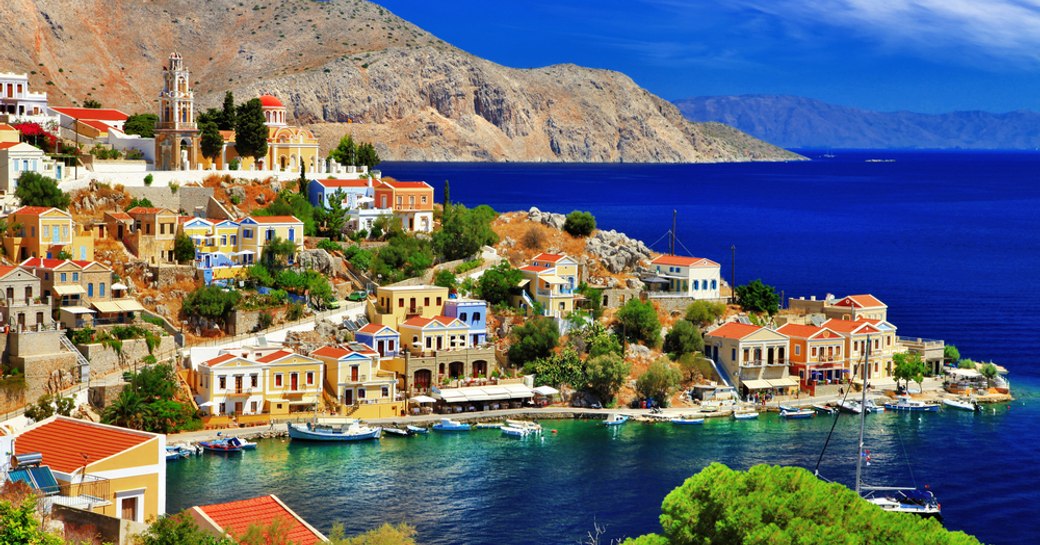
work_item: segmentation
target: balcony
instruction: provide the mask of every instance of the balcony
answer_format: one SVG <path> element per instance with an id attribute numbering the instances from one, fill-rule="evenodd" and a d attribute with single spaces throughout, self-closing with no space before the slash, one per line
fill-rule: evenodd
<path id="1" fill-rule="evenodd" d="M 107 479 L 88 474 L 83 476 L 82 483 L 59 483 L 58 492 L 47 497 L 46 501 L 56 504 L 80 509 L 91 510 L 97 507 L 109 505 L 111 496 L 110 481 Z"/>
<path id="2" fill-rule="evenodd" d="M 767 367 L 783 367 L 788 365 L 787 359 L 780 358 L 773 361 L 763 360 L 748 360 L 741 363 L 740 367 L 756 368 Z"/>
<path id="3" fill-rule="evenodd" d="M 409 317 L 417 316 L 422 314 L 424 310 L 424 306 L 415 306 L 413 307 L 406 307 L 404 308 L 406 316 Z"/>

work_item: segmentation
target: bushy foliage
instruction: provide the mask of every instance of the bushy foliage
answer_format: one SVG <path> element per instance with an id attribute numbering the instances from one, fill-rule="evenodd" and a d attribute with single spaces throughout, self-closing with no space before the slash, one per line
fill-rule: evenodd
<path id="1" fill-rule="evenodd" d="M 120 394 L 102 413 L 102 421 L 109 424 L 158 433 L 172 433 L 199 428 L 200 423 L 190 405 L 177 399 L 177 395 L 179 388 L 175 370 L 167 363 L 143 368 L 130 376 L 130 383 Z"/>
<path id="2" fill-rule="evenodd" d="M 629 340 L 633 342 L 642 342 L 648 346 L 655 346 L 659 343 L 661 326 L 656 310 L 650 301 L 643 302 L 637 299 L 631 299 L 616 313 L 621 332 Z"/>
<path id="3" fill-rule="evenodd" d="M 416 528 L 405 523 L 395 525 L 385 523 L 380 527 L 352 537 L 346 537 L 342 524 L 334 524 L 328 536 L 330 545 L 418 545 L 415 540 Z"/>
<path id="4" fill-rule="evenodd" d="M 155 127 L 158 121 L 158 116 L 153 113 L 141 113 L 128 116 L 123 126 L 123 133 L 130 135 L 135 134 L 144 138 L 154 138 L 155 134 Z"/>
<path id="5" fill-rule="evenodd" d="M 37 402 L 28 404 L 25 409 L 24 415 L 28 418 L 34 421 L 39 422 L 55 414 L 69 416 L 74 408 L 74 402 L 73 398 L 63 396 L 59 394 L 44 394 L 38 398 Z"/>
<path id="6" fill-rule="evenodd" d="M 955 345 L 950 344 L 946 344 L 944 347 L 944 358 L 945 362 L 950 363 L 955 363 L 961 360 L 961 355 L 958 349 Z"/>
<path id="7" fill-rule="evenodd" d="M 892 356 L 894 365 L 893 376 L 897 382 L 902 380 L 908 388 L 911 379 L 921 385 L 923 381 L 926 368 L 919 354 L 903 353 L 897 353 Z"/>
<path id="8" fill-rule="evenodd" d="M 316 247 L 330 253 L 335 252 L 343 252 L 343 247 L 339 243 L 332 240 L 324 239 L 317 243 Z"/>
<path id="9" fill-rule="evenodd" d="M 358 245 L 355 244 L 343 250 L 345 259 L 353 266 L 359 270 L 367 272 L 372 267 L 373 253 L 370 251 L 362 248 Z"/>
<path id="10" fill-rule="evenodd" d="M 376 275 L 380 275 L 385 283 L 392 283 L 422 275 L 433 263 L 434 258 L 433 251 L 428 240 L 412 236 L 400 235 L 391 238 L 389 244 L 379 249 L 372 261 L 371 270 Z"/>
<path id="11" fill-rule="evenodd" d="M 305 196 L 288 189 L 283 189 L 274 200 L 265 207 L 253 211 L 252 214 L 256 216 L 294 216 L 304 223 L 304 231 L 307 236 L 316 236 L 317 230 L 314 209 Z"/>
<path id="12" fill-rule="evenodd" d="M 195 256 L 195 246 L 189 235 L 179 231 L 175 238 L 173 251 L 175 260 L 180 264 L 188 263 L 194 260 Z"/>
<path id="13" fill-rule="evenodd" d="M 774 287 L 763 283 L 759 278 L 744 285 L 736 287 L 735 292 L 737 301 L 744 310 L 751 312 L 765 312 L 771 316 L 778 312 L 779 306 L 779 296 Z"/>
<path id="14" fill-rule="evenodd" d="M 228 537 L 216 537 L 200 529 L 191 517 L 185 514 L 179 514 L 163 516 L 151 524 L 147 531 L 137 537 L 136 545 L 235 545 L 235 541 Z"/>
<path id="15" fill-rule="evenodd" d="M 223 324 L 241 298 L 240 294 L 236 291 L 227 291 L 215 286 L 205 286 L 190 293 L 184 300 L 182 306 L 182 312 L 185 317 L 198 317 Z"/>
<path id="16" fill-rule="evenodd" d="M 485 245 L 492 245 L 498 241 L 497 235 L 492 229 L 490 224 L 497 214 L 493 209 L 483 204 L 471 210 L 460 204 L 451 204 L 444 207 L 441 229 L 433 234 L 433 244 L 439 256 L 446 260 L 467 259 L 478 253 L 481 247 Z"/>
<path id="17" fill-rule="evenodd" d="M 214 160 L 220 155 L 224 144 L 224 140 L 216 123 L 212 122 L 199 123 L 200 135 L 200 150 L 203 157 Z"/>
<path id="18" fill-rule="evenodd" d="M 314 207 L 314 218 L 318 235 L 329 237 L 334 240 L 339 240 L 342 236 L 344 226 L 346 222 L 346 210 L 343 205 L 345 194 L 340 190 L 338 190 L 329 198 L 327 206 L 320 206 Z"/>
<path id="19" fill-rule="evenodd" d="M 574 237 L 586 237 L 592 234 L 596 227 L 596 222 L 594 216 L 589 212 L 575 210 L 566 215 L 563 230 Z"/>
<path id="20" fill-rule="evenodd" d="M 35 495 L 28 495 L 19 503 L 15 503 L 6 499 L 0 499 L 0 543 L 7 544 L 48 545 L 63 545 L 67 542 L 58 535 L 48 532 L 37 514 L 37 499 Z"/>
<path id="21" fill-rule="evenodd" d="M 442 269 L 437 271 L 437 272 L 434 276 L 433 284 L 437 286 L 448 288 L 450 290 L 455 290 L 458 284 L 458 280 L 454 273 L 448 269 Z"/>
<path id="22" fill-rule="evenodd" d="M 535 374 L 535 385 L 547 385 L 555 387 L 566 385 L 579 390 L 584 389 L 587 384 L 587 378 L 585 366 L 577 353 L 570 349 L 565 349 L 559 354 L 549 354 L 529 361 L 524 364 L 523 369 L 525 374 Z"/>
<path id="23" fill-rule="evenodd" d="M 267 154 L 268 146 L 268 129 L 259 98 L 254 98 L 238 106 L 236 111 L 235 128 L 235 145 L 237 153 L 241 157 L 261 158 Z M 273 169 L 275 165 L 264 165 L 269 169 Z"/>
<path id="24" fill-rule="evenodd" d="M 70 204 L 70 196 L 59 189 L 57 181 L 33 171 L 24 171 L 18 176 L 15 195 L 20 201 L 22 205 L 27 206 L 53 207 L 63 210 L 67 210 Z"/>
<path id="25" fill-rule="evenodd" d="M 943 545 L 978 545 L 979 541 L 965 533 L 948 531 L 936 520 L 885 511 L 863 500 L 853 491 L 839 484 L 820 480 L 803 468 L 757 465 L 745 472 L 735 471 L 717 462 L 705 468 L 667 495 L 663 502 L 660 520 L 662 532 L 624 541 L 624 545 L 703 545 L 729 543 L 762 544 L 837 544 L 884 543 L 894 545 L 913 545 L 924 543 Z"/>
<path id="26" fill-rule="evenodd" d="M 666 334 L 663 347 L 665 352 L 672 354 L 673 358 L 677 358 L 683 355 L 698 352 L 702 352 L 704 348 L 704 343 L 703 338 L 699 330 L 692 324 L 684 319 L 676 322 L 667 334 Z"/>
<path id="27" fill-rule="evenodd" d="M 510 333 L 511 344 L 507 354 L 511 365 L 520 366 L 537 359 L 548 357 L 559 342 L 559 332 L 554 321 L 544 317 L 536 317 L 519 326 L 514 327 Z"/>
<path id="28" fill-rule="evenodd" d="M 511 292 L 523 278 L 522 272 L 510 266 L 509 261 L 504 261 L 484 271 L 477 282 L 476 287 L 477 295 L 492 305 L 509 302 Z"/>
<path id="29" fill-rule="evenodd" d="M 714 373 L 713 367 L 711 361 L 699 353 L 687 353 L 677 358 L 676 362 L 682 374 L 684 380 L 691 381 L 699 375 L 703 377 L 712 377 Z"/>
<path id="30" fill-rule="evenodd" d="M 600 401 L 605 405 L 613 401 L 614 397 L 627 379 L 632 366 L 618 354 L 609 353 L 589 358 L 586 362 L 586 375 L 587 379 L 586 388 L 599 397 Z"/>
<path id="31" fill-rule="evenodd" d="M 273 270 L 278 270 L 287 267 L 291 258 L 296 254 L 297 246 L 295 242 L 275 236 L 263 246 L 261 261 L 268 267 Z"/>
<path id="32" fill-rule="evenodd" d="M 337 146 L 329 151 L 329 157 L 341 165 L 357 165 L 357 145 L 350 134 L 345 134 L 340 140 Z"/>
<path id="33" fill-rule="evenodd" d="M 682 376 L 677 368 L 666 358 L 662 357 L 653 362 L 650 366 L 636 381 L 636 389 L 642 398 L 654 400 L 658 405 L 667 406 L 670 398 L 680 385 Z"/>
<path id="34" fill-rule="evenodd" d="M 724 315 L 726 308 L 725 304 L 701 300 L 692 302 L 687 308 L 684 319 L 699 327 L 704 327 L 715 322 Z"/>
<path id="35" fill-rule="evenodd" d="M 150 208 L 154 206 L 152 202 L 148 198 L 142 197 L 133 197 L 124 208 L 124 210 L 128 211 L 134 208 L 139 207 L 146 208 Z"/>
<path id="36" fill-rule="evenodd" d="M 590 358 L 611 354 L 623 356 L 623 348 L 618 336 L 608 331 L 600 331 L 589 339 L 588 345 L 588 352 Z"/>

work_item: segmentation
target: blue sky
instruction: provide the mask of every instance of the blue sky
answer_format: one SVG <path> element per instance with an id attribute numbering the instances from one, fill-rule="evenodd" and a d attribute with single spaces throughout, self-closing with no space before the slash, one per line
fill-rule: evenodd
<path id="1" fill-rule="evenodd" d="M 631 0 L 521 1 L 479 0 L 384 0 L 378 3 L 448 42 L 474 54 L 508 66 L 524 68 L 567 63 L 621 71 L 666 100 L 698 95 L 785 94 L 805 96 L 843 105 L 887 111 L 938 112 L 973 109 L 1001 112 L 1022 109 L 1040 110 L 1040 0 Z"/>

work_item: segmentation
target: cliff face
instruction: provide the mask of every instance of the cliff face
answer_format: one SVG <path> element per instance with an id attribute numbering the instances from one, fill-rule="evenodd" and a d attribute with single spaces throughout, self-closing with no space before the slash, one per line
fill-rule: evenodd
<path id="1" fill-rule="evenodd" d="M 698 162 L 798 159 L 795 155 L 735 131 L 686 121 L 673 105 L 645 91 L 621 73 L 563 65 L 527 70 L 511 69 L 477 58 L 449 45 L 374 4 L 361 0 L 257 4 L 227 0 L 196 2 L 188 0 L 11 0 L 0 4 L 0 18 L 9 23 L 0 30 L 7 47 L 0 51 L 2 70 L 31 72 L 32 87 L 49 92 L 52 104 L 68 104 L 90 98 L 133 112 L 154 111 L 163 65 L 170 52 L 179 50 L 192 73 L 199 107 L 216 106 L 228 89 L 240 100 L 266 91 L 282 98 L 296 122 L 311 125 L 327 150 L 345 133 L 376 143 L 383 158 L 401 160 Z"/>

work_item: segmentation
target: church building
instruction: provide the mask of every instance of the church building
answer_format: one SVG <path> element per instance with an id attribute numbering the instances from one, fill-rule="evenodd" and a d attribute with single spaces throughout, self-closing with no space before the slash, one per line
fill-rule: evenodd
<path id="1" fill-rule="evenodd" d="M 190 87 L 189 72 L 183 67 L 182 58 L 176 51 L 169 57 L 169 64 L 163 71 L 164 86 L 159 96 L 159 117 L 155 132 L 155 158 L 157 170 L 187 170 L 195 167 L 201 157 L 199 146 L 200 139 L 194 116 L 194 94 Z"/>
<path id="2" fill-rule="evenodd" d="M 325 169 L 319 166 L 320 159 L 317 140 L 309 129 L 287 124 L 287 109 L 279 99 L 267 93 L 259 97 L 268 130 L 268 149 L 266 155 L 254 161 L 252 158 L 239 157 L 234 147 L 235 135 L 233 131 L 221 131 L 225 141 L 221 154 L 216 159 L 216 169 L 225 169 L 227 164 L 238 157 L 240 170 L 270 170 L 296 172 L 300 170 L 301 161 L 305 166 L 307 173 Z M 210 168 L 211 163 L 208 159 L 200 158 L 203 162 L 204 168 Z"/>

